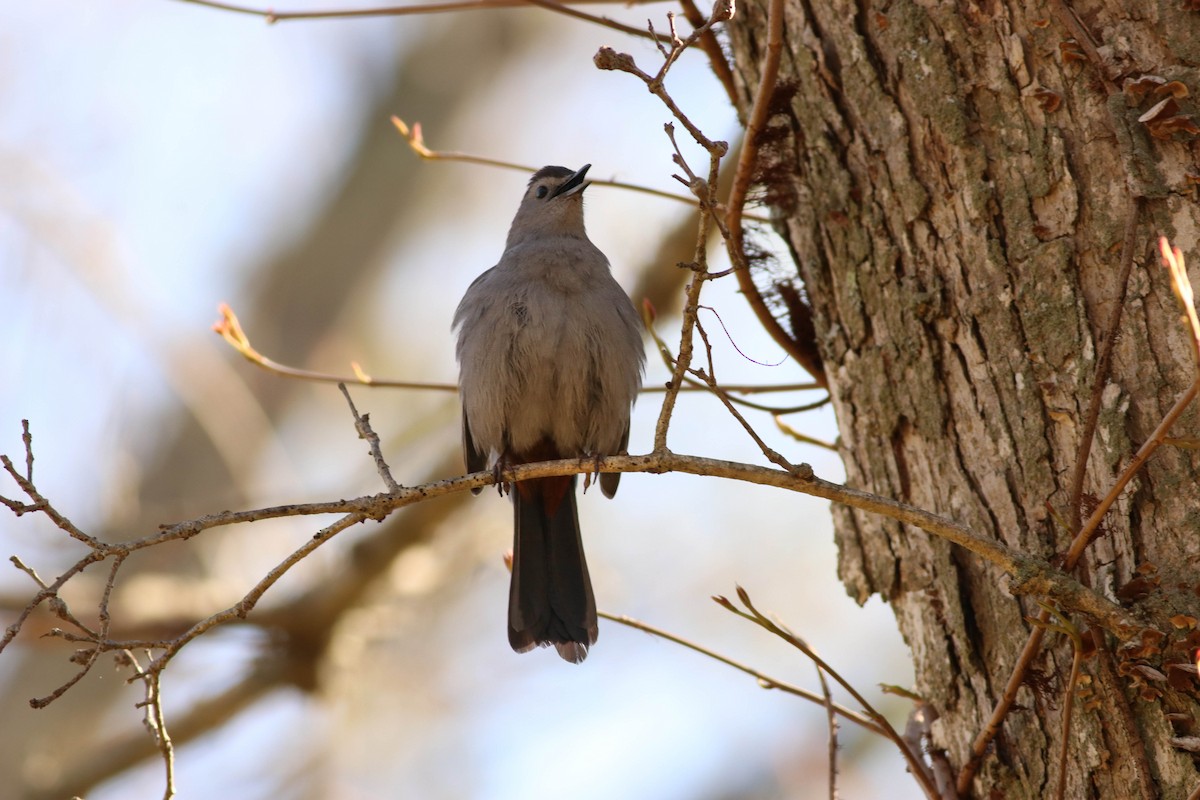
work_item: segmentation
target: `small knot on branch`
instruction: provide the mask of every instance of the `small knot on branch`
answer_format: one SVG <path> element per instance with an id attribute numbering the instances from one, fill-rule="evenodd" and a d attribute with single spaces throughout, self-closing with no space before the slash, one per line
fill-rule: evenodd
<path id="1" fill-rule="evenodd" d="M 604 46 L 599 49 L 593 59 L 596 67 L 602 70 L 611 70 L 629 72 L 635 74 L 641 74 L 632 56 L 625 53 L 619 53 L 610 47 Z"/>

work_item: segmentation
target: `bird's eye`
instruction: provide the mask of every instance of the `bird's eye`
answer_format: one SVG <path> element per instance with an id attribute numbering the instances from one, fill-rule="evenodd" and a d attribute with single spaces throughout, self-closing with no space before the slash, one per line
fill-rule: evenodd
<path id="1" fill-rule="evenodd" d="M 548 193 L 548 187 L 544 185 L 538 187 L 536 195 L 539 199 L 545 198 Z"/>

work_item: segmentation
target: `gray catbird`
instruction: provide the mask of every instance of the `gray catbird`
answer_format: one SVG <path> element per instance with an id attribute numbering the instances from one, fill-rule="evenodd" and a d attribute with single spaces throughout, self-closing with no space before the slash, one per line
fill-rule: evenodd
<path id="1" fill-rule="evenodd" d="M 613 278 L 606 257 L 587 238 L 583 218 L 586 165 L 577 171 L 547 165 L 532 176 L 511 226 L 500 262 L 474 280 L 455 312 L 465 455 L 467 471 L 563 458 L 603 456 L 627 451 L 630 411 L 640 385 L 645 357 L 638 316 L 628 296 Z M 509 642 L 518 653 L 552 643 L 562 658 L 578 664 L 598 637 L 596 608 L 580 535 L 575 495 L 576 477 L 570 476 L 520 481 L 511 493 L 514 505 L 514 551 L 509 602 Z M 603 494 L 612 498 L 621 475 L 603 474 L 599 481 Z"/>

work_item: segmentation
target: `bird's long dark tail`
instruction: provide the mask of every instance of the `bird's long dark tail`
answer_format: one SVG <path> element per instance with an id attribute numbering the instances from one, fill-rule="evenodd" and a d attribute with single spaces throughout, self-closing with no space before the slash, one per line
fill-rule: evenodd
<path id="1" fill-rule="evenodd" d="M 562 659 L 575 663 L 583 662 L 589 647 L 597 641 L 598 630 L 595 603 L 581 538 L 575 496 L 575 478 L 571 476 L 517 482 L 513 494 L 515 523 L 514 548 L 509 608 L 509 641 L 515 651 L 524 652 L 536 646 L 554 645 Z"/>

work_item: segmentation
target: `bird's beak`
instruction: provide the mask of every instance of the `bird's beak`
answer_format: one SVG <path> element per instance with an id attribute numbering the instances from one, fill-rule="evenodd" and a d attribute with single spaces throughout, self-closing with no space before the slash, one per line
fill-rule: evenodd
<path id="1" fill-rule="evenodd" d="M 591 165 L 586 164 L 573 174 L 554 192 L 553 197 L 566 196 L 581 192 L 591 184 L 585 181 L 585 176 Z"/>

